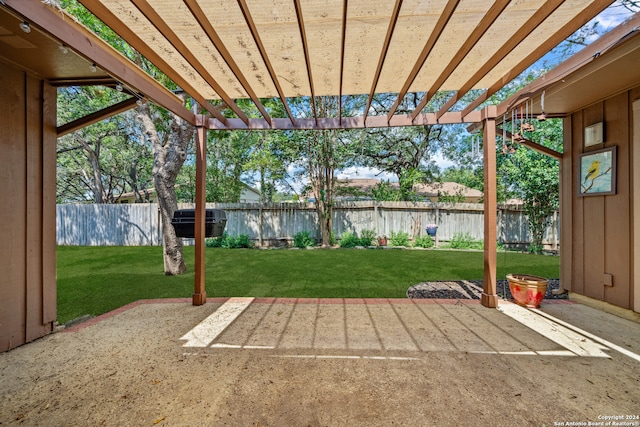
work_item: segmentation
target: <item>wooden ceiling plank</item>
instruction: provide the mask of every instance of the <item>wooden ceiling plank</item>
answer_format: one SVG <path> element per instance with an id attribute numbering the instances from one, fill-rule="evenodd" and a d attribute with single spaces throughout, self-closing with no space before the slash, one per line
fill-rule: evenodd
<path id="1" fill-rule="evenodd" d="M 200 26 L 223 58 L 235 76 L 241 84 L 267 122 L 271 123 L 271 118 L 264 106 L 247 80 L 239 67 L 226 47 L 204 12 L 200 7 L 197 0 L 183 0 Z"/>
<path id="2" fill-rule="evenodd" d="M 228 95 L 212 76 L 206 68 L 195 56 L 191 51 L 180 39 L 171 28 L 150 5 L 147 0 L 130 0 L 149 21 L 162 35 L 185 59 L 201 76 L 213 89 L 221 98 L 243 121 L 248 122 L 248 118 L 246 115 Z"/>
<path id="3" fill-rule="evenodd" d="M 342 121 L 342 106 L 343 88 L 344 66 L 345 55 L 346 39 L 347 14 L 348 12 L 348 0 L 344 0 L 343 4 L 342 23 L 341 44 L 339 80 L 339 103 L 338 116 Z"/>
<path id="4" fill-rule="evenodd" d="M 154 51 L 133 31 L 126 25 L 112 12 L 107 8 L 98 0 L 78 0 L 82 5 L 90 11 L 104 23 L 122 37 L 125 41 L 156 66 L 164 73 L 198 102 L 200 106 L 208 111 L 222 123 L 226 123 L 226 117 L 220 113 L 220 111 L 207 100 L 177 72 L 159 55 Z M 137 86 L 130 84 L 131 88 Z"/>
<path id="5" fill-rule="evenodd" d="M 239 6 L 244 17 L 246 23 L 257 46 L 263 61 L 267 69 L 271 79 L 277 91 L 283 105 L 290 120 L 294 123 L 295 121 L 286 97 L 278 79 L 275 71 L 272 65 L 251 14 L 245 0 L 237 0 Z"/>
<path id="6" fill-rule="evenodd" d="M 489 88 L 484 93 L 474 100 L 462 111 L 463 117 L 473 111 L 490 97 L 496 93 L 512 80 L 525 70 L 532 64 L 566 39 L 588 22 L 596 15 L 610 5 L 611 0 L 596 0 L 575 16 L 569 23 L 562 27 L 544 42 L 542 43 L 500 79 Z"/>
<path id="7" fill-rule="evenodd" d="M 378 62 L 366 105 L 364 112 L 364 118 L 366 120 L 381 73 L 383 68 L 390 44 L 395 28 L 399 15 L 403 0 L 396 0 L 389 24 L 382 50 Z"/>
<path id="8" fill-rule="evenodd" d="M 135 107 L 138 100 L 136 97 L 132 97 L 95 112 L 57 127 L 57 136 L 61 137 L 82 128 L 101 121 L 108 118 Z"/>
<path id="9" fill-rule="evenodd" d="M 312 74 L 309 52 L 308 43 L 300 1 L 301 0 L 294 0 L 294 4 L 297 18 L 298 25 L 303 46 L 304 53 L 307 72 L 308 80 L 310 86 L 311 96 L 311 103 L 314 117 L 317 121 L 317 115 L 315 97 L 315 91 Z"/>
<path id="10" fill-rule="evenodd" d="M 545 3 L 510 37 L 508 41 L 501 46 L 488 61 L 484 63 L 464 85 L 457 92 L 457 99 L 462 97 L 467 94 L 470 90 L 496 66 L 557 9 L 566 1 L 564 0 L 552 0 Z M 446 104 L 436 113 L 438 117 L 454 105 Z"/>
<path id="11" fill-rule="evenodd" d="M 443 32 L 456 9 L 460 1 L 461 0 L 449 0 L 440 16 L 438 21 L 424 47 L 402 88 L 397 97 L 395 102 L 389 111 L 387 117 L 389 121 L 391 118 L 404 98 L 410 87 L 414 81 L 432 50 L 440 38 Z M 432 96 L 428 91 L 424 98 Z M 417 108 L 416 111 L 420 112 Z"/>
<path id="12" fill-rule="evenodd" d="M 496 0 L 473 31 L 453 58 L 435 81 L 427 93 L 422 99 L 412 114 L 413 117 L 417 116 L 455 70 L 465 58 L 486 32 L 501 14 L 512 0 Z"/>

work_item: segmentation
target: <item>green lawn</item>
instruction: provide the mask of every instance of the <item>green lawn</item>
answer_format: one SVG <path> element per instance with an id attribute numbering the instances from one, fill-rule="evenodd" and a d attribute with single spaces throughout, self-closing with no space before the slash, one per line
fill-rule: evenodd
<path id="1" fill-rule="evenodd" d="M 403 298 L 408 287 L 424 281 L 469 279 L 474 280 L 483 279 L 483 253 L 447 250 L 412 251 L 408 250 L 364 250 L 350 249 L 328 250 L 283 250 L 219 249 L 207 248 L 205 253 L 206 265 L 206 292 L 209 297 L 247 296 L 264 297 L 332 297 Z M 191 297 L 193 290 L 194 247 L 184 248 L 189 273 L 179 276 L 164 276 L 161 247 L 58 247 L 57 256 L 58 308 L 58 320 L 60 324 L 86 314 L 98 315 L 139 299 L 177 297 Z M 498 254 L 498 279 L 503 278 L 509 272 L 528 273 L 556 279 L 559 274 L 559 258 L 507 252 Z"/>

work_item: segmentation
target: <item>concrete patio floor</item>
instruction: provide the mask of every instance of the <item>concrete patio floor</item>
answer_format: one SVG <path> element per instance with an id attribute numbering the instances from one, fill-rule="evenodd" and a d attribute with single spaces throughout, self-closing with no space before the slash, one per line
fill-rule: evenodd
<path id="1" fill-rule="evenodd" d="M 186 300 L 161 300 L 141 301 L 0 355 L 0 425 L 209 426 L 213 425 L 246 426 L 402 425 L 437 426 L 458 425 L 516 426 L 599 425 L 640 425 L 640 325 L 580 304 L 546 301 L 540 310 L 530 310 L 502 301 L 499 310 L 488 309 L 471 300 L 271 299 L 234 298 L 212 299 L 204 306 L 194 307 Z"/>

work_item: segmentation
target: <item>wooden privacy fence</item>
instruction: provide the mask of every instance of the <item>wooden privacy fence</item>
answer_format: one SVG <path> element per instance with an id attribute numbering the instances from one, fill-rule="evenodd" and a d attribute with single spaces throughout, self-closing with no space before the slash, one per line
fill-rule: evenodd
<path id="1" fill-rule="evenodd" d="M 344 231 L 360 232 L 366 229 L 374 231 L 377 236 L 390 236 L 392 232 L 406 231 L 411 238 L 426 234 L 425 228 L 429 224 L 438 224 L 437 240 L 449 241 L 456 235 L 467 233 L 476 240 L 484 239 L 483 204 L 461 204 L 418 202 L 388 202 L 358 201 L 354 202 L 336 202 L 334 209 L 334 233 L 338 240 Z M 162 240 L 161 225 L 157 203 L 144 204 L 119 204 L 115 205 L 69 204 L 57 205 L 57 243 L 61 245 L 116 246 L 160 245 Z M 226 232 L 232 236 L 246 234 L 259 245 L 274 246 L 290 243 L 297 232 L 310 230 L 312 238 L 319 238 L 317 215 L 313 203 L 208 203 L 207 208 L 223 209 L 227 216 Z M 519 207 L 499 204 L 498 215 L 498 240 L 510 246 L 526 247 L 530 241 L 526 215 Z M 546 249 L 557 250 L 559 245 L 559 218 L 557 212 L 551 217 L 551 225 L 547 228 L 544 241 Z M 179 208 L 189 208 L 194 206 L 181 204 Z M 193 244 L 189 239 L 185 239 L 185 244 Z"/>

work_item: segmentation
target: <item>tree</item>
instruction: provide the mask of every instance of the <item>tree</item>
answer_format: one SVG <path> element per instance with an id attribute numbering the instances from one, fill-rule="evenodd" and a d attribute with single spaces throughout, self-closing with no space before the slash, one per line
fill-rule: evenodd
<path id="1" fill-rule="evenodd" d="M 356 133 L 357 142 L 353 144 L 357 163 L 393 174 L 399 179 L 399 191 L 398 200 L 413 200 L 416 196 L 413 190 L 415 184 L 427 181 L 431 181 L 435 178 L 437 170 L 433 157 L 439 148 L 445 134 L 442 125 L 424 125 L 420 126 L 374 129 L 366 129 Z M 395 95 L 384 94 L 375 97 L 371 107 L 374 114 L 384 114 L 390 107 L 395 100 Z M 398 108 L 396 112 L 405 114 L 414 110 L 420 100 L 418 94 L 413 93 L 408 95 Z M 379 194 L 386 194 L 381 187 Z"/>
<path id="2" fill-rule="evenodd" d="M 182 240 L 177 237 L 171 222 L 174 213 L 177 209 L 177 198 L 175 188 L 176 178 L 187 156 L 188 147 L 193 139 L 195 127 L 176 115 L 158 110 L 154 120 L 151 107 L 148 103 L 144 103 L 138 107 L 138 118 L 142 125 L 147 139 L 152 147 L 153 157 L 153 179 L 157 195 L 163 231 L 163 246 L 165 274 L 170 275 L 180 274 L 186 271 L 186 267 L 182 251 L 183 247 Z M 166 129 L 162 125 L 169 121 L 169 125 Z"/>
<path id="3" fill-rule="evenodd" d="M 57 158 L 57 198 L 59 202 L 82 202 L 91 200 L 95 203 L 113 203 L 125 191 L 137 191 L 140 184 L 147 185 L 150 179 L 150 155 L 144 143 L 140 143 L 132 124 L 133 117 L 130 111 L 107 119 L 64 136 L 58 141 Z M 58 92 L 58 123 L 66 123 L 83 116 L 89 112 L 99 110 L 125 98 L 125 95 L 101 86 L 93 87 L 74 87 L 60 88 Z"/>
<path id="4" fill-rule="evenodd" d="M 514 152 L 508 155 L 502 155 L 503 159 L 499 166 L 503 178 L 509 185 L 511 190 L 524 200 L 523 208 L 528 217 L 528 222 L 532 240 L 528 251 L 541 254 L 544 235 L 549 222 L 550 215 L 559 208 L 559 160 L 537 152 L 523 146 L 517 146 Z M 562 152 L 562 125 L 560 120 L 554 119 L 535 123 L 536 130 L 526 134 L 530 139 L 540 144 Z"/>

